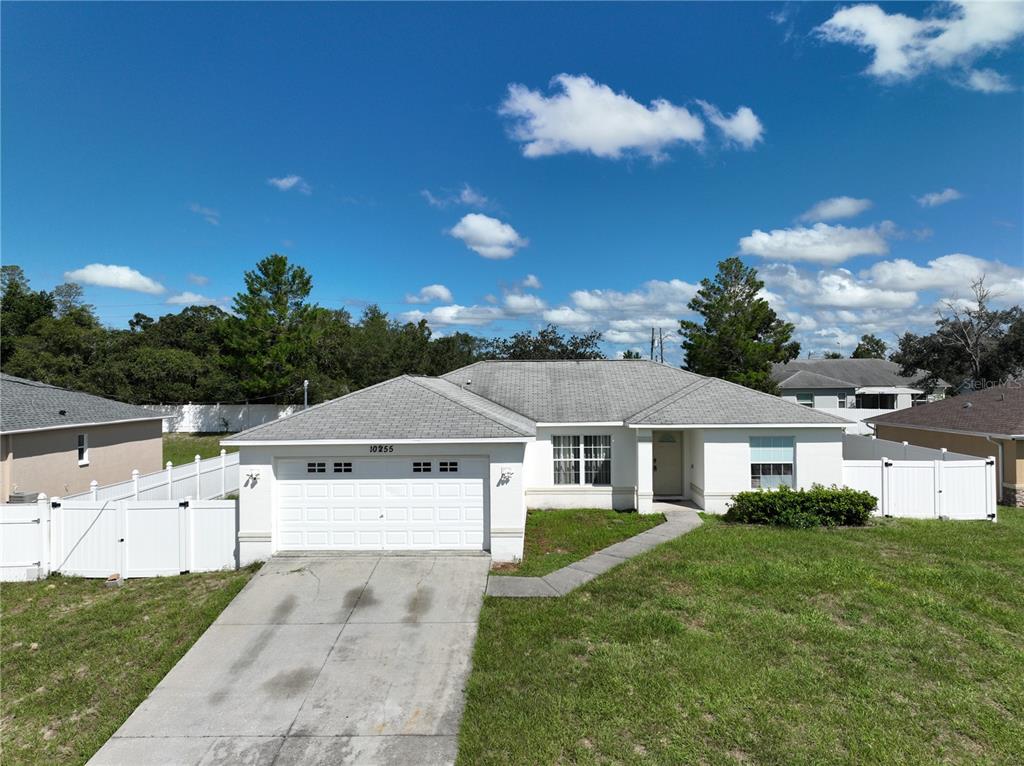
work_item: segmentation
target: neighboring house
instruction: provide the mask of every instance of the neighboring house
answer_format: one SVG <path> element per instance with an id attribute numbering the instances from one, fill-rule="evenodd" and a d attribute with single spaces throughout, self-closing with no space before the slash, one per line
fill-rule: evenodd
<path id="1" fill-rule="evenodd" d="M 280 551 L 302 549 L 486 549 L 497 562 L 522 557 L 526 509 L 567 507 L 651 510 L 655 498 L 683 499 L 713 512 L 723 512 L 734 493 L 757 486 L 842 484 L 844 420 L 741 386 L 650 361 L 606 360 L 598 361 L 492 361 L 476 363 L 437 378 L 402 376 L 232 436 L 221 444 L 240 447 L 240 553 L 243 563 Z"/>
<path id="2" fill-rule="evenodd" d="M 783 399 L 811 408 L 819 409 L 855 421 L 860 421 L 886 411 L 900 410 L 924 403 L 936 397 L 928 394 L 915 377 L 900 376 L 898 363 L 880 359 L 800 359 L 772 366 L 772 378 L 778 384 Z M 871 433 L 866 427 L 861 426 L 850 433 Z"/>
<path id="3" fill-rule="evenodd" d="M 877 438 L 934 448 L 945 448 L 950 451 L 986 457 L 995 456 L 998 463 L 997 476 L 1001 476 L 1001 490 L 997 493 L 1003 503 L 1009 505 L 1024 506 L 1024 381 L 970 392 L 910 409 L 869 418 L 867 422 L 875 427 Z"/>
<path id="4" fill-rule="evenodd" d="M 136 467 L 144 474 L 162 468 L 162 416 L 144 408 L 0 373 L 0 500 L 6 501 L 12 492 L 44 493 L 54 496 L 86 491 L 93 479 L 102 484 L 124 481 Z"/>

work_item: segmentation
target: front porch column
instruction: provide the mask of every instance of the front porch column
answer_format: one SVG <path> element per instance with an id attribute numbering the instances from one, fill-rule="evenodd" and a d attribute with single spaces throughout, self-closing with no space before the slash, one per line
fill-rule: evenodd
<path id="1" fill-rule="evenodd" d="M 654 513 L 653 506 L 653 443 L 651 430 L 637 430 L 637 489 L 636 506 L 639 513 L 644 514 Z"/>

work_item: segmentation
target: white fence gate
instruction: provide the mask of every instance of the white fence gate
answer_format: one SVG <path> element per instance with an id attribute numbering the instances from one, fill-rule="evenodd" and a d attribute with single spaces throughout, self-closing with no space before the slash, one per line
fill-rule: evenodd
<path id="1" fill-rule="evenodd" d="M 996 462 L 994 457 L 984 458 L 890 441 L 849 434 L 844 437 L 843 452 L 844 456 L 843 475 L 845 486 L 867 491 L 879 499 L 877 513 L 886 516 L 913 518 L 944 518 L 962 520 L 996 520 Z"/>
<path id="2" fill-rule="evenodd" d="M 191 498 L 214 499 L 239 490 L 239 453 L 227 453 L 222 449 L 220 455 L 202 461 L 197 454 L 195 461 L 177 466 L 169 462 L 163 470 L 147 474 L 141 474 L 135 469 L 130 480 L 102 486 L 93 480 L 88 491 L 64 496 L 64 500 L 166 500 Z"/>
<path id="3" fill-rule="evenodd" d="M 47 576 L 51 571 L 82 577 L 107 577 L 117 572 L 127 578 L 174 575 L 189 571 L 210 571 L 235 568 L 237 564 L 237 501 L 212 500 L 106 501 L 55 499 L 51 502 L 43 496 L 35 505 L 0 505 L 3 535 L 0 539 L 0 580 L 30 580 Z"/>

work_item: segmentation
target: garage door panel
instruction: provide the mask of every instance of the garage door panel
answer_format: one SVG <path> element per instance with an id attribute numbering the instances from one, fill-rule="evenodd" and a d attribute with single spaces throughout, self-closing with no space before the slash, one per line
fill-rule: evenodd
<path id="1" fill-rule="evenodd" d="M 484 481 L 489 471 L 485 459 L 459 459 L 457 472 L 413 472 L 412 458 L 383 458 L 369 459 L 324 457 L 280 462 L 277 468 L 278 549 L 480 549 L 484 542 Z M 435 458 L 421 458 L 415 462 L 429 462 L 436 470 L 442 462 Z"/>

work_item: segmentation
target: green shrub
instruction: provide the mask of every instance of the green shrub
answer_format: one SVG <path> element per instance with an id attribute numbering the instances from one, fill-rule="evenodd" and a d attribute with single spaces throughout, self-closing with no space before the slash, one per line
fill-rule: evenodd
<path id="1" fill-rule="evenodd" d="M 843 487 L 816 485 L 809 489 L 794 490 L 784 486 L 771 490 L 762 489 L 737 493 L 723 518 L 728 522 L 807 528 L 818 526 L 860 526 L 866 524 L 878 501 L 869 492 Z"/>

